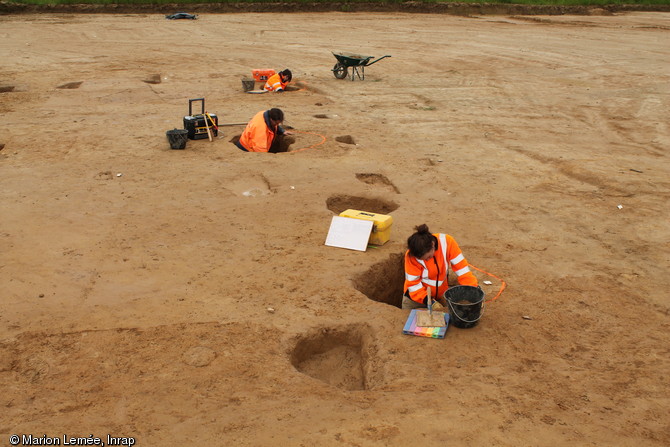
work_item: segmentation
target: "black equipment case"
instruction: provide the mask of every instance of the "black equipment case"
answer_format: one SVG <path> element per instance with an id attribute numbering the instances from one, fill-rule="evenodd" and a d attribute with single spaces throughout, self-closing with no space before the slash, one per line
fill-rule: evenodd
<path id="1" fill-rule="evenodd" d="M 216 114 L 212 113 L 208 113 L 205 115 L 205 98 L 197 98 L 195 99 L 189 99 L 189 115 L 184 117 L 183 120 L 184 127 L 188 132 L 188 138 L 193 140 L 202 139 L 207 139 L 208 135 L 206 126 L 206 122 L 214 138 L 218 135 L 218 118 Z M 192 109 L 193 102 L 197 102 L 201 101 L 201 113 L 194 115 Z"/>

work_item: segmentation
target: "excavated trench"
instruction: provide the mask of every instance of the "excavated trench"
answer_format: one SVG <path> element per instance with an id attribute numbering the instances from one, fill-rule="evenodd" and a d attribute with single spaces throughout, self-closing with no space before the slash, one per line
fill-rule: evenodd
<path id="1" fill-rule="evenodd" d="M 326 204 L 328 209 L 338 215 L 344 211 L 350 209 L 354 209 L 379 214 L 388 214 L 397 209 L 398 205 L 393 202 L 378 198 L 370 198 L 346 195 L 336 195 L 327 199 Z"/>
<path id="2" fill-rule="evenodd" d="M 353 279 L 354 288 L 369 298 L 374 301 L 385 303 L 401 309 L 404 280 L 404 266 L 403 264 L 404 254 L 400 253 L 390 254 L 387 259 L 371 266 L 369 269 Z"/>
<path id="3" fill-rule="evenodd" d="M 351 325 L 337 328 L 322 328 L 302 335 L 298 338 L 290 355 L 291 363 L 299 372 L 337 388 L 351 391 L 371 389 L 375 383 L 372 373 L 372 362 L 375 349 L 373 345 L 372 331 L 368 326 Z"/>

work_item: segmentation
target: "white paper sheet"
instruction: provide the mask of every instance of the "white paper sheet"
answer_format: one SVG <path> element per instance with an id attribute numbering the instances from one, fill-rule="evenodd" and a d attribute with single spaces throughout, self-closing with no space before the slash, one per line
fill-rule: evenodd
<path id="1" fill-rule="evenodd" d="M 330 246 L 355 250 L 362 251 L 366 251 L 368 243 L 374 222 L 367 220 L 349 218 L 347 217 L 333 216 L 325 245 Z"/>

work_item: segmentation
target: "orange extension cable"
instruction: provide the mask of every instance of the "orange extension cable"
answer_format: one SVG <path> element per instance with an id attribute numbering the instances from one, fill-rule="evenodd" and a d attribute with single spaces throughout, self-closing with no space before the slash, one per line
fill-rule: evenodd
<path id="1" fill-rule="evenodd" d="M 314 132 L 298 131 L 292 128 L 291 132 L 299 133 L 304 134 L 315 135 L 321 137 L 321 141 L 315 144 L 299 149 L 290 151 L 290 153 L 295 153 L 314 148 L 322 144 L 327 140 L 325 136 Z M 299 85 L 299 89 L 296 91 L 306 91 L 308 90 L 306 81 L 297 81 L 295 85 Z"/>
<path id="2" fill-rule="evenodd" d="M 502 293 L 506 287 L 506 282 L 499 277 L 495 275 L 477 267 L 471 264 L 469 264 L 469 266 L 476 270 L 486 274 L 494 278 L 495 278 L 501 282 L 501 286 L 498 292 L 492 299 L 486 300 L 486 302 L 490 302 L 496 300 Z"/>
<path id="3" fill-rule="evenodd" d="M 299 149 L 290 151 L 290 153 L 294 153 L 299 152 L 316 147 L 326 142 L 326 137 L 320 134 L 311 132 L 302 131 L 298 131 L 294 129 L 290 132 L 305 134 L 314 135 L 321 137 L 321 141 L 315 144 Z"/>

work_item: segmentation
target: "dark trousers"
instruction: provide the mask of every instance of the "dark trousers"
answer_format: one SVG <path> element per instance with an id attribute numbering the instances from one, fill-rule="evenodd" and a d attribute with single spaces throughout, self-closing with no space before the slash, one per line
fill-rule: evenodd
<path id="1" fill-rule="evenodd" d="M 284 134 L 279 134 L 281 135 L 275 135 L 275 137 L 269 150 L 270 153 L 273 153 L 286 152 L 288 148 L 288 145 L 283 144 L 284 138 Z"/>
<path id="2" fill-rule="evenodd" d="M 284 144 L 284 135 L 275 135 L 275 137 L 268 152 L 273 153 L 287 152 L 288 148 L 288 144 Z M 233 143 L 240 149 L 246 152 L 250 152 L 240 143 L 239 139 Z"/>
<path id="3" fill-rule="evenodd" d="M 242 146 L 238 138 L 238 140 L 233 143 L 237 146 L 237 147 L 243 151 L 248 152 L 248 150 Z"/>

